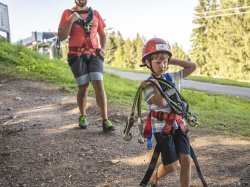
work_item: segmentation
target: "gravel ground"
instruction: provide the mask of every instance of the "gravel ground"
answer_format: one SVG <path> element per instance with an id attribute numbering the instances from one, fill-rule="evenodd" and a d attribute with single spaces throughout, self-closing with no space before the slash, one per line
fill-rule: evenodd
<path id="1" fill-rule="evenodd" d="M 78 129 L 78 111 L 75 96 L 50 85 L 40 82 L 13 80 L 1 77 L 0 79 L 0 187 L 12 186 L 25 187 L 34 187 L 39 186 L 54 187 L 138 187 L 147 167 L 153 151 L 146 150 L 146 144 L 142 145 L 137 142 L 137 138 L 133 138 L 130 142 L 123 141 L 123 130 L 130 108 L 109 102 L 109 117 L 116 127 L 116 131 L 108 133 L 102 132 L 101 119 L 94 98 L 89 97 L 87 111 L 89 126 L 87 130 Z M 207 132 L 203 129 L 197 127 L 191 129 L 191 143 L 197 155 L 201 168 L 209 186 L 250 186 L 250 138 L 230 137 L 220 134 Z M 163 179 L 159 185 L 173 187 L 179 186 L 179 169 Z M 192 186 L 202 186 L 197 176 L 194 166 L 192 164 Z M 136 136 L 136 128 L 131 131 Z"/>

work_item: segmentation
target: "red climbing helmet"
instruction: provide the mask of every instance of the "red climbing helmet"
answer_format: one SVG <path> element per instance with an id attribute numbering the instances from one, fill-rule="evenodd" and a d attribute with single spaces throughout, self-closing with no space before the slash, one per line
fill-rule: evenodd
<path id="1" fill-rule="evenodd" d="M 158 38 L 153 38 L 149 40 L 148 40 L 144 46 L 142 53 L 142 62 L 145 66 L 145 60 L 146 56 L 147 56 L 154 53 L 162 51 L 162 52 L 166 52 L 170 57 L 169 58 L 173 55 L 172 54 L 170 50 L 170 46 L 169 43 L 162 39 Z"/>

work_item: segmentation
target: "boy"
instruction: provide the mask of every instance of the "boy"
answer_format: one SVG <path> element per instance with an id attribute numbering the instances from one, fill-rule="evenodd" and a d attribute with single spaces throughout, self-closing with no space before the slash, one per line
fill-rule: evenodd
<path id="1" fill-rule="evenodd" d="M 154 84 L 150 84 L 146 82 L 142 82 L 141 85 L 144 89 L 144 98 L 148 104 L 149 109 L 151 112 L 151 120 L 152 132 L 156 140 L 162 159 L 162 164 L 160 164 L 151 177 L 150 182 L 151 186 L 157 186 L 159 179 L 176 169 L 178 160 L 181 168 L 180 175 L 180 179 L 181 187 L 189 187 L 191 178 L 191 168 L 190 149 L 189 138 L 186 131 L 184 131 L 185 127 L 185 123 L 182 118 L 174 119 L 170 129 L 169 134 L 164 134 L 168 121 L 167 119 L 158 119 L 159 114 L 166 116 L 171 114 L 171 109 L 167 101 L 162 96 L 160 92 L 156 87 L 156 86 L 160 87 L 163 92 L 167 92 L 163 84 L 157 81 L 157 79 L 163 79 L 170 83 L 175 85 L 176 88 L 179 92 L 181 80 L 196 70 L 196 64 L 188 61 L 174 59 L 170 50 L 170 47 L 168 43 L 162 39 L 158 38 L 151 39 L 145 44 L 142 55 L 142 63 L 151 70 L 151 76 L 150 78 Z M 184 68 L 178 72 L 166 73 L 168 65 L 176 65 Z M 184 128 L 181 124 L 184 124 Z"/>

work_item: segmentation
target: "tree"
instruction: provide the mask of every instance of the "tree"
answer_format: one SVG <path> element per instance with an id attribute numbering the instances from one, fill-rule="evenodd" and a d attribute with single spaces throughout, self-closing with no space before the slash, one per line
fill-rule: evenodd
<path id="1" fill-rule="evenodd" d="M 115 41 L 114 39 L 115 44 L 117 47 L 114 53 L 114 62 L 112 64 L 113 66 L 120 67 L 124 67 L 123 64 L 124 58 L 123 60 L 124 56 L 124 48 L 123 50 L 124 41 L 120 32 L 118 30 L 117 37 L 115 37 Z"/>
<path id="2" fill-rule="evenodd" d="M 200 69 L 200 73 L 202 74 L 206 74 L 208 73 L 206 69 L 207 57 L 207 26 L 208 22 L 207 19 L 204 18 L 204 12 L 205 12 L 209 11 L 209 7 L 210 1 L 208 0 L 199 0 L 199 5 L 195 7 L 195 13 L 196 17 L 193 21 L 197 26 L 197 27 L 193 29 L 192 36 L 192 44 L 191 55 L 191 59 L 197 63 Z"/>
<path id="3" fill-rule="evenodd" d="M 115 50 L 116 52 L 117 46 L 115 43 L 115 41 L 116 35 L 115 37 L 115 33 L 114 31 L 109 34 L 107 34 L 107 46 L 105 54 L 105 60 L 107 64 L 111 65 L 115 60 L 114 55 Z"/>

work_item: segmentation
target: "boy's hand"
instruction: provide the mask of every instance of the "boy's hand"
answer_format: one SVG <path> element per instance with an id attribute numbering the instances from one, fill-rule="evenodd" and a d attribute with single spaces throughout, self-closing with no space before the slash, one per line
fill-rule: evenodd
<path id="1" fill-rule="evenodd" d="M 144 89 L 145 88 L 149 86 L 153 86 L 158 85 L 156 86 L 160 87 L 159 82 L 155 79 L 150 79 L 151 82 L 143 81 L 142 81 L 140 86 Z"/>
<path id="2" fill-rule="evenodd" d="M 160 88 L 160 85 L 159 82 L 156 79 L 150 79 L 150 81 L 152 81 L 153 83 L 151 83 L 153 86 L 158 86 Z M 154 83 L 154 84 L 153 84 Z"/>
<path id="3" fill-rule="evenodd" d="M 144 89 L 150 85 L 152 85 L 152 83 L 144 81 L 142 81 L 140 86 L 143 90 Z"/>

